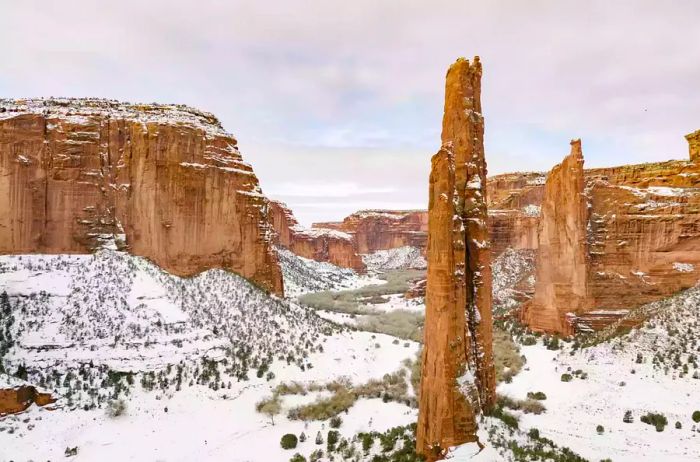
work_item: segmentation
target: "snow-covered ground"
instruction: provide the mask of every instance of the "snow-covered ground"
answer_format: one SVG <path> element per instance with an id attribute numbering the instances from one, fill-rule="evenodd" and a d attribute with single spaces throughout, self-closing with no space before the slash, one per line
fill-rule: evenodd
<path id="1" fill-rule="evenodd" d="M 279 247 L 277 250 L 284 281 L 285 297 L 294 298 L 307 293 L 328 290 L 336 290 L 353 289 L 372 284 L 380 284 L 384 282 L 372 275 L 360 275 L 351 269 L 339 267 L 327 262 L 319 262 L 299 256 L 286 249 Z"/>
<path id="2" fill-rule="evenodd" d="M 402 269 L 427 269 L 427 262 L 420 249 L 415 247 L 407 246 L 386 250 L 382 250 L 362 256 L 363 261 L 367 267 L 368 271 L 381 272 L 389 270 Z"/>
<path id="3" fill-rule="evenodd" d="M 22 414 L 0 418 L 0 460 L 63 460 L 66 448 L 79 447 L 75 460 L 168 460 L 286 461 L 294 454 L 279 447 L 282 434 L 305 432 L 310 438 L 295 451 L 311 453 L 317 431 L 328 432 L 329 422 L 289 420 L 285 412 L 299 404 L 297 396 L 283 396 L 281 412 L 272 426 L 269 418 L 255 411 L 255 404 L 269 395 L 278 384 L 291 382 L 324 384 L 342 378 L 357 386 L 403 367 L 404 360 L 414 359 L 419 345 L 380 334 L 347 331 L 325 321 L 311 310 L 264 293 L 240 277 L 220 270 L 211 270 L 189 279 L 169 275 L 143 259 L 119 252 L 103 251 L 88 256 L 0 256 L 0 292 L 8 291 L 12 316 L 2 316 L 0 330 L 11 332 L 11 344 L 3 362 L 10 374 L 26 366 L 28 382 L 59 397 L 54 410 L 32 407 Z M 361 398 L 342 417 L 341 435 L 350 439 L 359 430 L 383 430 L 415 421 L 416 410 L 403 403 Z M 124 414 L 112 418 L 106 411 L 118 399 L 127 403 Z M 25 382 L 12 378 L 12 385 Z"/>

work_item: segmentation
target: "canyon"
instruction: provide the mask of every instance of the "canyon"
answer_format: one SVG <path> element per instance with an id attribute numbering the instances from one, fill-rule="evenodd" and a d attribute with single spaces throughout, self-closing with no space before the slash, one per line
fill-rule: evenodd
<path id="1" fill-rule="evenodd" d="M 460 58 L 448 69 L 445 88 L 445 105 L 442 128 L 442 148 L 432 159 L 429 192 L 426 306 L 419 401 L 419 413 L 416 434 L 416 450 L 430 461 L 444 458 L 450 447 L 469 442 L 477 442 L 477 416 L 495 403 L 495 376 L 493 357 L 490 254 L 485 193 L 486 167 L 483 144 L 484 122 L 481 113 L 481 64 L 477 56 L 472 62 Z"/>
<path id="2" fill-rule="evenodd" d="M 273 293 L 283 294 L 281 271 L 272 248 L 272 231 L 267 215 L 269 206 L 251 166 L 242 160 L 235 138 L 226 132 L 213 115 L 180 105 L 135 105 L 100 99 L 30 99 L 26 100 L 0 100 L 0 254 L 83 254 L 105 246 L 116 247 L 147 258 L 173 274 L 190 276 L 211 268 L 222 268 L 238 273 Z"/>

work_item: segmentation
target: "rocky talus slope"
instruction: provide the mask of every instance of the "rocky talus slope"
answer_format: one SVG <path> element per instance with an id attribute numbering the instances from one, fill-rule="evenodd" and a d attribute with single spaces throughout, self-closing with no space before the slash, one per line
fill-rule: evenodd
<path id="1" fill-rule="evenodd" d="M 359 253 L 355 242 L 352 236 L 336 229 L 306 228 L 300 225 L 287 205 L 278 201 L 271 201 L 270 215 L 272 225 L 276 234 L 275 238 L 278 244 L 299 256 L 321 262 L 328 262 L 344 268 L 350 268 L 359 272 L 364 272 L 365 266 Z"/>
<path id="2" fill-rule="evenodd" d="M 478 57 L 472 62 L 460 58 L 447 72 L 442 138 L 442 147 L 432 160 L 429 195 L 428 248 L 427 252 L 428 268 L 424 341 L 417 435 L 417 450 L 431 460 L 442 458 L 450 446 L 476 441 L 476 417 L 482 409 L 491 407 L 495 398 L 495 377 L 492 352 L 491 275 L 485 192 L 486 172 L 483 144 L 484 129 L 480 98 L 482 68 Z"/>
<path id="3" fill-rule="evenodd" d="M 268 202 L 263 195 L 251 166 L 243 161 L 235 139 L 225 131 L 213 115 L 183 106 L 167 105 L 137 105 L 97 99 L 37 99 L 33 100 L 0 100 L 0 254 L 84 254 L 113 243 L 135 255 L 146 257 L 173 274 L 190 276 L 211 268 L 223 268 L 237 273 L 278 294 L 282 293 L 282 275 L 270 242 L 272 235 L 267 216 Z"/>

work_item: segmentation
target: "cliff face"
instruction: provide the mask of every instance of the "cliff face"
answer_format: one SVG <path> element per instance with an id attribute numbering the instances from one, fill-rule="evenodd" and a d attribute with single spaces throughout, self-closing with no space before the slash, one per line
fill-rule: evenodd
<path id="1" fill-rule="evenodd" d="M 406 211 L 386 210 L 361 210 L 347 217 L 341 222 L 313 223 L 313 228 L 334 229 L 348 233 L 354 237 L 359 253 L 364 254 L 405 246 L 412 246 L 425 250 L 427 244 L 428 212 L 423 210 Z"/>
<path id="2" fill-rule="evenodd" d="M 495 398 L 495 382 L 492 349 L 491 278 L 486 201 L 486 166 L 483 147 L 483 120 L 480 101 L 481 79 L 481 65 L 477 56 L 473 63 L 461 59 L 451 66 L 447 74 L 441 150 L 433 157 L 430 179 L 428 222 L 428 269 L 421 385 L 417 434 L 417 450 L 432 461 L 442 457 L 449 446 L 476 441 L 476 416 L 484 409 L 491 408 Z"/>
<path id="3" fill-rule="evenodd" d="M 181 106 L 133 105 L 103 100 L 62 100 L 1 100 L 0 106 L 0 253 L 88 253 L 99 247 L 113 242 L 136 255 L 147 257 L 169 272 L 185 276 L 218 267 L 233 271 L 278 294 L 282 293 L 281 271 L 271 247 L 271 230 L 267 218 L 268 203 L 249 164 L 243 161 L 233 137 L 225 132 L 214 116 Z"/>
<path id="4" fill-rule="evenodd" d="M 700 279 L 700 165 L 692 161 L 673 161 L 584 170 L 584 196 L 588 210 L 586 222 L 586 298 L 582 300 L 583 289 L 580 265 L 574 281 L 560 281 L 556 294 L 551 290 L 546 296 L 542 284 L 555 284 L 538 273 L 538 283 L 541 305 L 549 299 L 549 306 L 557 305 L 560 317 L 558 323 L 551 322 L 551 315 L 530 305 L 523 317 L 536 328 L 567 334 L 574 330 L 598 329 L 604 327 L 638 306 L 667 297 L 678 291 L 694 286 Z M 548 204 L 546 187 L 535 179 L 543 174 L 524 173 L 501 175 L 489 179 L 489 205 L 501 210 L 491 210 L 493 224 L 494 214 L 508 213 L 518 217 L 541 205 L 542 210 L 539 217 L 533 214 L 542 233 L 546 209 L 562 209 L 570 192 L 560 192 L 555 204 Z M 543 235 L 536 245 L 522 236 L 528 234 L 519 226 L 501 225 L 495 227 L 494 241 L 511 247 L 510 240 L 535 249 L 552 238 Z M 581 242 L 578 238 L 558 243 L 568 255 L 579 255 Z M 694 155 L 696 134 L 687 135 L 692 159 L 698 159 Z M 569 319 L 570 323 L 561 321 L 561 313 L 578 313 Z M 520 199 L 525 196 L 531 198 L 542 197 L 544 201 L 528 200 L 524 207 Z M 560 265 L 579 265 L 575 260 L 561 261 Z M 577 213 L 569 220 L 581 220 Z"/>
<path id="5" fill-rule="evenodd" d="M 13 388 L 0 389 L 0 416 L 4 416 L 10 414 L 14 414 L 22 412 L 32 405 L 43 406 L 54 403 L 56 400 L 48 393 L 42 393 L 37 391 L 35 387 L 31 386 L 21 386 Z"/>
<path id="6" fill-rule="evenodd" d="M 366 268 L 357 250 L 356 242 L 350 234 L 334 229 L 326 229 L 316 228 L 306 229 L 299 224 L 291 211 L 284 203 L 277 201 L 271 201 L 270 216 L 279 244 L 300 256 L 322 262 L 329 262 L 335 265 L 353 269 L 359 272 L 364 272 Z"/>
<path id="7" fill-rule="evenodd" d="M 562 163 L 554 167 L 548 176 L 545 185 L 538 231 L 538 250 L 536 264 L 536 280 L 534 297 L 524 311 L 524 320 L 534 330 L 551 332 L 570 333 L 572 328 L 567 319 L 567 313 L 581 313 L 587 311 L 590 305 L 588 290 L 587 242 L 586 230 L 588 218 L 587 202 L 584 193 L 584 181 L 583 158 L 580 140 L 571 142 L 571 152 Z"/>

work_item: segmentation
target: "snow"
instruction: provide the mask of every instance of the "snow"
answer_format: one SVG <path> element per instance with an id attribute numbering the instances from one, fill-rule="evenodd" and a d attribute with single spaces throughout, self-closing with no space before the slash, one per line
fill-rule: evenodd
<path id="1" fill-rule="evenodd" d="M 0 99 L 0 120 L 12 118 L 24 114 L 40 114 L 52 121 L 46 126 L 52 129 L 56 129 L 61 126 L 53 121 L 59 120 L 78 125 L 91 125 L 96 123 L 96 117 L 106 117 L 110 119 L 124 119 L 137 121 L 142 123 L 145 131 L 147 124 L 158 124 L 176 126 L 189 126 L 203 131 L 210 137 L 230 137 L 231 135 L 226 132 L 213 114 L 182 105 L 146 104 L 135 104 L 125 103 L 114 100 L 91 98 L 34 98 L 32 99 Z"/>
<path id="2" fill-rule="evenodd" d="M 694 265 L 688 263 L 684 263 L 674 262 L 672 265 L 673 269 L 678 272 L 693 272 L 694 270 Z"/>
<path id="3" fill-rule="evenodd" d="M 364 254 L 362 258 L 368 270 L 373 272 L 401 269 L 423 269 L 427 268 L 427 262 L 420 248 L 408 246 L 404 246 L 387 250 L 382 250 L 369 254 Z"/>
<path id="4" fill-rule="evenodd" d="M 255 403 L 268 396 L 278 384 L 293 382 L 322 384 L 343 378 L 356 386 L 402 368 L 405 360 L 415 358 L 419 344 L 386 335 L 335 328 L 310 310 L 262 292 L 237 275 L 214 269 L 191 278 L 181 278 L 165 273 L 144 259 L 115 251 L 101 251 L 94 255 L 0 256 L 0 291 L 7 290 L 13 307 L 15 345 L 4 359 L 10 370 L 26 363 L 32 384 L 52 374 L 59 374 L 61 386 L 52 381 L 46 388 L 59 398 L 54 411 L 33 406 L 22 414 L 0 418 L 0 460 L 63 460 L 66 447 L 78 447 L 77 460 L 121 461 L 130 460 L 170 460 L 287 461 L 295 451 L 307 455 L 317 447 L 312 441 L 319 430 L 326 436 L 329 422 L 289 421 L 285 412 L 324 393 L 283 397 L 283 411 L 272 425 L 267 417 L 255 411 Z M 416 410 L 404 404 L 373 399 L 359 399 L 342 418 L 341 435 L 350 439 L 357 431 L 380 430 L 416 421 Z M 105 384 L 107 370 L 135 374 L 135 382 L 121 398 L 126 402 L 126 412 L 117 418 L 106 415 L 105 408 L 115 389 Z M 270 357 L 269 376 L 256 377 L 255 368 L 248 363 L 248 379 L 238 380 L 230 371 L 231 367 L 245 367 L 227 349 L 247 347 L 249 361 Z M 303 432 L 310 438 L 292 451 L 284 451 L 278 443 L 283 434 Z M 222 385 L 214 387 L 192 373 L 195 368 L 209 367 L 205 361 L 211 361 Z M 354 285 L 373 279 L 345 271 L 340 284 Z M 156 373 L 156 387 L 150 392 L 139 383 L 150 373 Z M 18 380 L 0 373 L 0 384 L 16 384 Z M 85 389 L 75 384 L 86 369 L 92 379 L 83 381 Z M 176 371 L 183 370 L 182 388 L 175 386 Z M 103 398 L 95 409 L 88 406 L 96 403 L 93 391 Z M 71 387 L 62 384 L 72 372 Z M 283 359 L 290 352 L 298 359 Z M 161 376 L 170 382 L 162 387 Z"/>

